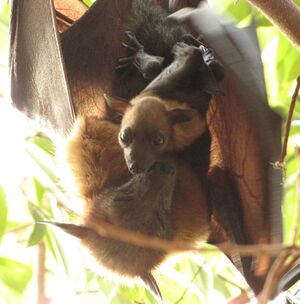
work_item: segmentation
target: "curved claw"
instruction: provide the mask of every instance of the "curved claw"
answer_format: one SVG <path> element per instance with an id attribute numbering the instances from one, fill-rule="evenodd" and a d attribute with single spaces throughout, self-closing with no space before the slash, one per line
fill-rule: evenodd
<path id="1" fill-rule="evenodd" d="M 130 41 L 137 49 L 138 50 L 142 49 L 144 48 L 142 44 L 137 40 L 135 35 L 134 33 L 130 31 L 126 31 L 125 33 Z"/>
<path id="2" fill-rule="evenodd" d="M 125 43 L 120 44 L 125 48 L 130 50 L 134 52 L 135 52 L 139 51 L 135 48 Z"/>
<path id="3" fill-rule="evenodd" d="M 182 41 L 189 45 L 196 46 L 194 47 L 198 47 L 203 44 L 196 38 L 192 35 L 190 34 L 186 34 L 182 37 Z"/>
<path id="4" fill-rule="evenodd" d="M 141 276 L 141 278 L 149 289 L 154 295 L 159 302 L 159 303 L 163 303 L 163 301 L 161 293 L 158 285 L 155 279 L 151 273 L 145 273 L 145 274 Z"/>
<path id="5" fill-rule="evenodd" d="M 120 71 L 125 69 L 133 67 L 132 64 L 132 62 L 128 62 L 128 63 L 117 65 L 115 68 L 116 71 Z"/>
<path id="6" fill-rule="evenodd" d="M 122 57 L 118 59 L 118 62 L 121 64 L 131 62 L 133 62 L 134 58 L 134 56 L 130 56 L 128 57 Z"/>

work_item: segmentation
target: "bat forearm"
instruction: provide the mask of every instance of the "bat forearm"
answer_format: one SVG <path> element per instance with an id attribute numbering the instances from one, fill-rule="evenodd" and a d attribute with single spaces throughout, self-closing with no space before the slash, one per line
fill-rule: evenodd
<path id="1" fill-rule="evenodd" d="M 289 0 L 271 0 L 267 1 L 263 0 L 248 0 L 251 4 L 261 11 L 271 22 L 279 28 L 281 32 L 285 34 L 287 38 L 291 41 L 296 48 L 300 51 L 300 22 L 299 24 L 300 16 L 300 8 L 293 1 Z"/>

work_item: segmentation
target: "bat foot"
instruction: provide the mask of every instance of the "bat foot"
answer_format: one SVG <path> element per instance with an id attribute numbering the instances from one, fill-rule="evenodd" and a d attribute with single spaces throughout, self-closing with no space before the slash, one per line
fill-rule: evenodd
<path id="1" fill-rule="evenodd" d="M 195 47 L 199 47 L 200 45 L 204 45 L 202 41 L 202 35 L 201 35 L 196 38 L 192 35 L 190 34 L 186 34 L 182 37 L 182 41 L 188 45 L 195 46 Z"/>
<path id="2" fill-rule="evenodd" d="M 162 71 L 164 58 L 159 56 L 154 56 L 149 54 L 144 51 L 144 47 L 137 39 L 134 33 L 130 31 L 125 31 L 126 35 L 129 41 L 128 43 L 122 43 L 122 46 L 128 50 L 130 54 L 128 57 L 123 57 L 119 58 L 118 63 L 116 67 L 116 71 L 125 71 L 129 69 L 133 66 L 137 68 L 140 73 L 142 74 L 145 79 L 153 79 Z"/>
<path id="3" fill-rule="evenodd" d="M 187 34 L 182 37 L 182 42 L 177 43 L 174 48 L 176 54 L 177 54 L 183 51 L 185 47 L 190 46 L 198 48 L 201 52 L 203 57 L 203 60 L 206 65 L 213 74 L 215 78 L 217 81 L 221 81 L 224 77 L 224 70 L 222 65 L 217 59 L 213 50 L 209 48 L 206 47 L 203 41 L 203 37 L 201 36 L 200 36 L 196 38 L 192 35 L 191 34 Z"/>

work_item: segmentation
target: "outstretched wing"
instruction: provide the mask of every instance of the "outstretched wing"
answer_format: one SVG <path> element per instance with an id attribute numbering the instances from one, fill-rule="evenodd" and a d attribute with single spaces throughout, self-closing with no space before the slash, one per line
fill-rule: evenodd
<path id="1" fill-rule="evenodd" d="M 281 119 L 268 107 L 262 65 L 256 35 L 254 28 L 238 29 L 232 24 L 223 22 L 207 7 L 187 11 L 179 16 L 189 19 L 196 30 L 214 50 L 224 65 L 226 77 L 223 83 L 223 90 L 226 96 L 218 96 L 213 99 L 208 117 L 210 130 L 212 135 L 212 154 L 210 168 L 210 176 L 214 201 L 214 207 L 216 216 L 231 238 L 239 243 L 252 244 L 259 244 L 273 242 L 280 242 L 282 237 L 281 210 L 282 190 L 281 183 L 282 179 L 280 170 L 274 168 L 273 164 L 278 160 L 280 155 Z M 244 261 L 244 269 L 246 277 L 254 289 L 260 289 L 259 277 L 255 277 L 251 261 Z M 256 268 L 256 275 L 268 267 L 266 260 L 261 258 Z M 222 236 L 215 235 L 216 241 L 222 241 Z"/>

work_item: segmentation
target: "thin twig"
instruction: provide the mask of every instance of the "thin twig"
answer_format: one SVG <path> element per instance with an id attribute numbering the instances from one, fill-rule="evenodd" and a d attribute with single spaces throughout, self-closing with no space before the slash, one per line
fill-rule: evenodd
<path id="1" fill-rule="evenodd" d="M 205 266 L 206 261 L 204 261 L 204 262 L 200 267 L 199 265 L 198 269 L 193 276 L 193 277 L 186 288 L 181 296 L 174 304 L 177 304 L 181 302 L 184 298 L 190 286 L 194 281 L 200 272 L 201 271 L 202 271 L 204 264 Z"/>
<path id="2" fill-rule="evenodd" d="M 281 270 L 280 276 L 279 274 L 280 279 L 288 272 L 294 267 L 296 266 L 299 261 L 300 255 L 299 253 L 295 254 L 290 254 L 289 259 L 287 259 L 285 264 L 283 265 L 282 266 L 280 270 Z"/>
<path id="3" fill-rule="evenodd" d="M 267 303 L 270 298 L 275 295 L 276 290 L 276 286 L 277 286 L 280 280 L 295 264 L 299 260 L 300 254 L 292 249 L 287 249 L 282 251 L 281 255 L 276 259 L 271 268 L 267 276 L 263 289 L 258 298 L 258 304 L 263 304 Z"/>
<path id="4" fill-rule="evenodd" d="M 45 276 L 46 270 L 45 266 L 46 256 L 46 251 L 45 244 L 42 242 L 41 241 L 38 245 L 38 266 L 37 285 L 37 304 L 44 304 L 46 303 L 45 284 Z"/>
<path id="5" fill-rule="evenodd" d="M 66 24 L 71 25 L 74 23 L 74 20 L 70 18 L 59 11 L 57 9 L 55 12 L 57 17 L 58 17 L 66 23 Z"/>
<path id="6" fill-rule="evenodd" d="M 229 243 L 218 244 L 216 248 L 203 248 L 203 246 L 195 246 L 184 242 L 164 240 L 160 238 L 154 237 L 129 230 L 108 223 L 100 220 L 90 219 L 90 220 L 87 226 L 101 236 L 115 239 L 132 244 L 137 246 L 169 252 L 195 251 L 199 253 L 204 252 L 219 252 L 220 250 L 226 254 L 238 253 L 243 256 L 256 256 L 267 253 L 272 256 L 277 256 L 285 249 L 290 249 L 295 251 L 293 252 L 300 252 L 300 246 L 287 246 L 281 243 L 275 244 L 240 245 Z M 74 214 L 81 218 L 76 212 Z M 47 222 L 49 223 L 55 224 L 55 222 Z"/>
<path id="7" fill-rule="evenodd" d="M 246 292 L 242 292 L 239 296 L 230 300 L 229 300 L 228 304 L 248 304 L 250 301 L 251 300 Z"/>
<path id="8" fill-rule="evenodd" d="M 287 148 L 290 130 L 292 119 L 293 114 L 297 99 L 299 94 L 300 84 L 300 76 L 298 76 L 297 80 L 297 84 L 293 95 L 286 123 L 284 139 L 282 150 L 279 162 L 277 163 L 278 167 L 284 168 L 284 163 L 287 151 Z"/>
<path id="9" fill-rule="evenodd" d="M 274 281 L 274 277 L 276 274 L 284 264 L 288 257 L 289 257 L 289 253 L 287 249 L 280 254 L 280 255 L 275 261 L 272 266 L 267 276 L 263 289 L 259 295 L 258 298 L 258 304 L 264 304 L 268 303 L 272 293 Z"/>
<path id="10" fill-rule="evenodd" d="M 300 217 L 300 170 L 298 170 L 297 183 L 297 200 L 296 213 L 295 218 L 293 222 L 292 233 L 292 241 L 293 245 L 296 245 L 299 227 Z M 298 161 L 298 164 L 300 164 L 300 149 L 298 146 L 296 149 L 296 157 Z"/>

